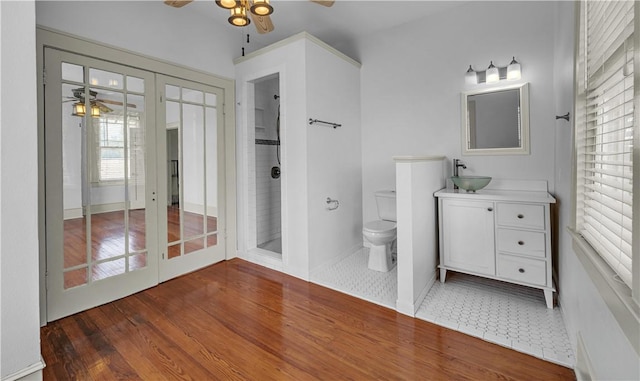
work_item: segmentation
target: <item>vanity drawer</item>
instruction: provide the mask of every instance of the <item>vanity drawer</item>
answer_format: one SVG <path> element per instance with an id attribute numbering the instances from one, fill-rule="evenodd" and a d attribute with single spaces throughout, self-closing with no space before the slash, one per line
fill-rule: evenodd
<path id="1" fill-rule="evenodd" d="M 546 258 L 546 241 L 544 232 L 529 231 L 500 228 L 498 229 L 497 246 L 497 250 L 500 252 L 507 252 L 532 256 L 542 258 Z"/>
<path id="2" fill-rule="evenodd" d="M 498 225 L 507 226 L 536 229 L 545 229 L 544 205 L 526 204 L 498 203 L 497 206 L 497 219 Z"/>
<path id="3" fill-rule="evenodd" d="M 546 261 L 524 258 L 502 254 L 499 254 L 497 260 L 496 267 L 498 277 L 521 282 L 542 286 L 546 285 Z"/>

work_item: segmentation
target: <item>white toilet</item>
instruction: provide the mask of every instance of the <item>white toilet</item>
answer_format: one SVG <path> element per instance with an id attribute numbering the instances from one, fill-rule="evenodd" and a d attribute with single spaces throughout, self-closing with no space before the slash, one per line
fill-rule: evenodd
<path id="1" fill-rule="evenodd" d="M 397 234 L 396 221 L 396 195 L 395 191 L 376 191 L 375 195 L 378 213 L 380 220 L 373 221 L 365 223 L 363 229 L 363 236 L 372 245 L 369 254 L 368 268 L 375 271 L 386 272 L 390 271 L 396 264 L 395 252 Z"/>

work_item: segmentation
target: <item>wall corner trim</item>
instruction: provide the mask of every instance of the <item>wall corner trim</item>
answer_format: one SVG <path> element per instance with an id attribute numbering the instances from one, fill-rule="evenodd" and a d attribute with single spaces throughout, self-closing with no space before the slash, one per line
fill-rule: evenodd
<path id="1" fill-rule="evenodd" d="M 39 361 L 11 374 L 7 375 L 2 378 L 2 381 L 11 381 L 23 379 L 31 380 L 42 379 L 41 371 L 45 368 L 46 365 L 44 360 L 41 356 Z"/>

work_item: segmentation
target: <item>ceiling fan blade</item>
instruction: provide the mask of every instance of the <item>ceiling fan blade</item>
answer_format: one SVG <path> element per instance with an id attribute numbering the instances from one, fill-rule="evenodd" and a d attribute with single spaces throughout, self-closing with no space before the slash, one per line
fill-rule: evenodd
<path id="1" fill-rule="evenodd" d="M 172 7 L 179 8 L 184 6 L 192 2 L 194 0 L 165 0 L 164 3 Z"/>
<path id="2" fill-rule="evenodd" d="M 97 101 L 95 103 L 99 108 L 101 113 L 110 113 L 114 111 L 114 110 L 105 105 L 103 102 Z"/>
<path id="3" fill-rule="evenodd" d="M 324 6 L 329 7 L 333 6 L 335 0 L 310 0 L 313 2 Z"/>
<path id="4" fill-rule="evenodd" d="M 124 104 L 123 102 L 106 99 L 95 99 L 96 102 L 100 102 L 101 103 L 114 105 L 119 106 L 123 106 Z M 131 103 L 127 103 L 127 107 L 130 108 L 134 108 L 138 107 L 136 105 Z"/>
<path id="5" fill-rule="evenodd" d="M 256 29 L 259 34 L 265 34 L 270 32 L 275 29 L 273 23 L 271 19 L 268 15 L 264 16 L 255 15 L 250 12 L 248 12 L 254 24 Z"/>

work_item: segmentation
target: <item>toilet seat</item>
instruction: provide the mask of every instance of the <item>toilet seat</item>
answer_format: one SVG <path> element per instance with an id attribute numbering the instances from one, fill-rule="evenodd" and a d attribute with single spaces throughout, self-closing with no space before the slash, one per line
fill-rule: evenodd
<path id="1" fill-rule="evenodd" d="M 372 233 L 379 233 L 388 232 L 396 229 L 396 222 L 390 221 L 381 220 L 372 221 L 368 222 L 364 225 L 363 230 L 364 231 Z"/>

